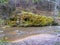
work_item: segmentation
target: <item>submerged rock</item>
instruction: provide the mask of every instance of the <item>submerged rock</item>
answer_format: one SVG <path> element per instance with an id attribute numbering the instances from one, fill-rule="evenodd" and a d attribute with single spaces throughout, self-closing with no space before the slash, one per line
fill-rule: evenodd
<path id="1" fill-rule="evenodd" d="M 26 38 L 14 41 L 13 41 L 11 45 L 60 45 L 60 37 L 56 36 L 57 35 L 45 34 L 38 34 L 40 35 L 36 35 L 30 36 Z"/>

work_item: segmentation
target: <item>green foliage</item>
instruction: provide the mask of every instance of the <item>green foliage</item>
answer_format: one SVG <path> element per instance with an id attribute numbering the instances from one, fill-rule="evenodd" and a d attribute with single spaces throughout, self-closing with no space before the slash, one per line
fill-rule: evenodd
<path id="1" fill-rule="evenodd" d="M 52 26 L 53 20 L 54 22 L 53 18 L 44 16 L 39 15 L 27 12 L 24 13 L 23 11 L 21 18 L 23 26 L 43 26 L 50 25 L 51 24 Z"/>
<path id="2" fill-rule="evenodd" d="M 13 16 L 13 18 L 8 20 L 7 23 L 8 25 L 12 26 L 16 26 L 17 24 L 17 19 L 19 19 L 19 21 L 18 25 L 21 26 L 43 26 L 52 25 L 54 20 L 52 19 L 54 18 L 43 16 L 39 15 L 29 12 L 23 12 L 23 10 L 20 16 L 20 18 L 18 18 L 19 16 L 16 17 L 15 15 L 15 19 Z"/>
<path id="3" fill-rule="evenodd" d="M 4 40 L 0 40 L 0 43 L 5 42 L 7 41 Z"/>
<path id="4" fill-rule="evenodd" d="M 20 17 L 19 20 L 20 18 L 19 22 L 21 22 L 17 25 L 22 26 L 43 26 L 52 25 L 54 20 L 52 19 L 54 18 L 43 16 L 32 13 L 28 12 L 22 12 Z M 7 22 L 9 22 L 7 24 L 11 26 L 16 26 L 17 24 L 17 20 L 19 16 L 18 15 L 16 19 L 16 17 L 8 20 Z"/>
<path id="5" fill-rule="evenodd" d="M 0 19 L 0 24 L 1 26 L 3 22 L 4 24 L 4 20 Z"/>
<path id="6" fill-rule="evenodd" d="M 8 41 L 4 40 L 0 40 L 0 45 L 3 45 L 7 44 Z"/>
<path id="7" fill-rule="evenodd" d="M 8 20 L 5 21 L 8 23 L 5 23 L 11 26 L 16 26 L 16 24 L 17 18 L 15 17 L 16 18 L 11 18 Z"/>
<path id="8" fill-rule="evenodd" d="M 0 0 L 0 3 L 7 3 L 8 0 Z"/>
<path id="9" fill-rule="evenodd" d="M 40 1 L 38 0 L 32 0 L 33 2 L 34 3 Z"/>

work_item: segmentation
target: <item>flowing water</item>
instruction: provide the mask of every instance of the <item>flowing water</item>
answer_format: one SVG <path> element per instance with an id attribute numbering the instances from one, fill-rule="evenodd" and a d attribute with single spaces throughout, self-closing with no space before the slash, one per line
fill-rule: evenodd
<path id="1" fill-rule="evenodd" d="M 7 28 L 3 30 L 2 30 L 0 29 L 1 30 L 0 33 L 1 33 L 0 36 L 1 37 L 2 37 L 6 36 L 7 38 L 7 40 L 11 41 L 9 42 L 13 41 L 20 40 L 24 38 L 32 35 L 41 34 L 50 34 L 60 36 L 60 26 L 48 26 L 44 27 L 17 27 L 11 28 Z M 19 44 L 18 42 L 17 44 Z"/>
<path id="2" fill-rule="evenodd" d="M 15 40 L 15 39 L 19 39 L 20 38 L 20 39 L 22 38 L 30 35 L 35 35 L 35 34 L 44 34 L 45 33 L 46 34 L 47 33 L 47 34 L 55 34 L 56 35 L 56 34 L 60 34 L 60 26 L 51 26 L 51 27 L 49 26 L 48 27 L 20 27 L 20 28 L 12 28 L 9 31 L 8 28 L 6 30 L 8 30 L 8 31 L 6 31 L 7 32 L 7 35 L 6 35 L 7 37 Z M 13 37 L 15 37 L 13 38 Z M 14 38 L 16 38 L 14 39 Z"/>

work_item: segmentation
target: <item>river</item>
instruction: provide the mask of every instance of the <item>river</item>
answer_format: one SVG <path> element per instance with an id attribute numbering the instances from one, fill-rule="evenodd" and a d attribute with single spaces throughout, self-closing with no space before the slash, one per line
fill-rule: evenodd
<path id="1" fill-rule="evenodd" d="M 0 28 L 0 39 L 6 37 L 8 38 L 6 40 L 10 41 L 8 42 L 19 40 L 32 35 L 42 34 L 46 34 L 59 35 L 60 37 L 60 26 L 48 26 L 44 27 L 11 27 L 3 29 Z"/>
<path id="2" fill-rule="evenodd" d="M 1 34 L 0 33 L 1 37 L 2 37 L 6 36 L 8 39 L 8 40 L 12 41 L 26 37 L 31 35 L 42 34 L 54 34 L 55 35 L 60 34 L 60 26 L 48 26 L 44 27 L 16 27 L 6 28 L 2 31 L 0 32 Z"/>

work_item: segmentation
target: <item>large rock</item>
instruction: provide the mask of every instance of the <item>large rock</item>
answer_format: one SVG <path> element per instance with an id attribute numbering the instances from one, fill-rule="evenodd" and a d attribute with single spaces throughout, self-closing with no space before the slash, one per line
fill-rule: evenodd
<path id="1" fill-rule="evenodd" d="M 26 38 L 15 41 L 11 42 L 13 43 L 9 45 L 60 45 L 60 36 L 47 34 L 38 34 L 40 35 L 36 35 L 30 36 Z"/>

